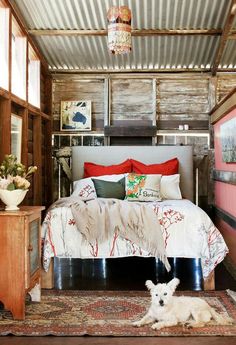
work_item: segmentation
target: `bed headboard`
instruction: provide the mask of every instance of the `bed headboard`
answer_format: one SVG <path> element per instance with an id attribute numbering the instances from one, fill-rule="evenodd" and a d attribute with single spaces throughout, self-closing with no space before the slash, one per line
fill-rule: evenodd
<path id="1" fill-rule="evenodd" d="M 160 163 L 175 157 L 177 157 L 179 161 L 179 171 L 181 178 L 180 184 L 182 193 L 184 197 L 192 201 L 193 201 L 193 157 L 192 146 L 72 146 L 72 177 L 73 181 L 81 179 L 83 176 L 83 167 L 85 161 L 105 165 L 118 164 L 127 159 L 128 158 L 132 158 L 140 161 L 146 164 Z"/>

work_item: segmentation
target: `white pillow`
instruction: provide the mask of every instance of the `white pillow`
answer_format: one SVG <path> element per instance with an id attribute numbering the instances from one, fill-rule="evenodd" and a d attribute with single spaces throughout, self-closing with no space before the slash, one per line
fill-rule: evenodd
<path id="1" fill-rule="evenodd" d="M 73 193 L 70 195 L 74 197 L 79 197 L 84 200 L 89 200 L 97 198 L 97 196 L 94 184 L 92 180 L 93 179 L 99 179 L 105 181 L 117 182 L 124 177 L 125 177 L 126 174 L 115 174 L 113 175 L 105 175 L 93 177 L 90 177 L 74 181 L 73 186 Z"/>
<path id="2" fill-rule="evenodd" d="M 160 187 L 161 193 L 161 197 L 164 199 L 182 199 L 182 197 L 179 185 L 180 181 L 180 175 L 178 174 L 174 174 L 176 175 L 169 175 L 163 176 L 162 174 L 161 183 L 161 189 Z"/>

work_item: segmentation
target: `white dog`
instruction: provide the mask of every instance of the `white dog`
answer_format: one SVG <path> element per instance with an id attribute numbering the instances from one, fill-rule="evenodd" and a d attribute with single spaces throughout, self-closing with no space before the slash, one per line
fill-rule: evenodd
<path id="1" fill-rule="evenodd" d="M 226 318 L 219 314 L 211 307 L 208 304 L 205 300 L 197 297 L 177 296 L 173 296 L 173 294 L 180 281 L 176 277 L 167 284 L 160 284 L 154 285 L 152 281 L 148 280 L 146 281 L 146 285 L 151 294 L 151 305 L 146 315 L 139 321 L 134 322 L 133 325 L 139 327 L 146 324 L 153 323 L 152 328 L 153 329 L 157 330 L 165 327 L 174 326 L 180 323 L 190 327 L 201 327 L 208 323 L 213 318 L 218 324 L 225 325 L 231 324 L 234 321 L 230 318 Z"/>

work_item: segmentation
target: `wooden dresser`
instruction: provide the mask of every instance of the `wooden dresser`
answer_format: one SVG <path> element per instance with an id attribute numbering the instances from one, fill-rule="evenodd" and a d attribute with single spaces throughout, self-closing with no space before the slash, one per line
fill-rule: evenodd
<path id="1" fill-rule="evenodd" d="M 32 300 L 40 301 L 40 255 L 41 247 L 40 243 L 41 211 L 45 208 L 41 206 L 22 206 L 19 211 L 0 211 L 0 301 L 4 304 L 4 308 L 11 311 L 14 319 L 21 320 L 25 318 L 25 296 L 28 291 L 31 295 Z"/>

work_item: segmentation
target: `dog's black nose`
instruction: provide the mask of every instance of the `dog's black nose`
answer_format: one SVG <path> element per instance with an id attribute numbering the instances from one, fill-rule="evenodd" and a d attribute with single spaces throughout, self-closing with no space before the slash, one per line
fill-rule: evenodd
<path id="1" fill-rule="evenodd" d="M 164 301 L 162 300 L 159 301 L 160 306 L 163 306 L 164 305 Z"/>

